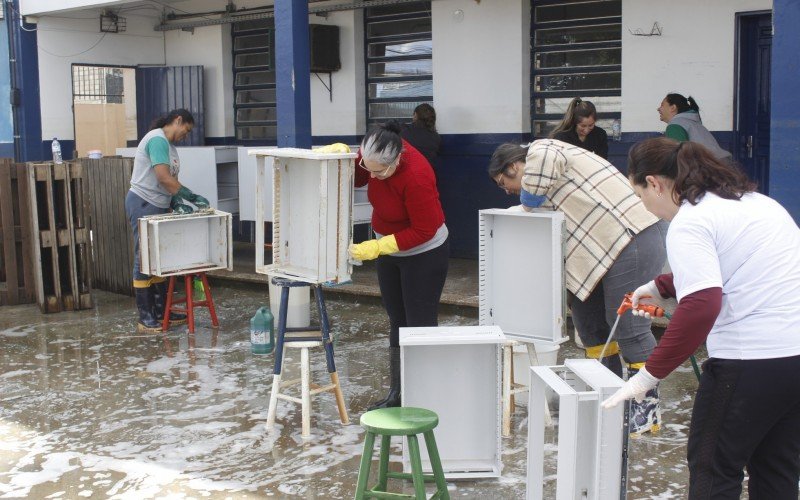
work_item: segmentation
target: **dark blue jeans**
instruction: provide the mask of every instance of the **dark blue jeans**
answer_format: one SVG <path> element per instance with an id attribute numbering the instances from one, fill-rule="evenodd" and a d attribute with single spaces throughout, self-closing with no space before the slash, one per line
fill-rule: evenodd
<path id="1" fill-rule="evenodd" d="M 133 232 L 134 242 L 134 254 L 133 277 L 135 288 L 137 281 L 150 281 L 150 276 L 140 272 L 140 251 L 139 238 L 138 219 L 145 216 L 163 214 L 168 212 L 169 208 L 162 208 L 155 206 L 143 199 L 132 191 L 128 191 L 125 201 L 125 207 L 127 216 Z"/>

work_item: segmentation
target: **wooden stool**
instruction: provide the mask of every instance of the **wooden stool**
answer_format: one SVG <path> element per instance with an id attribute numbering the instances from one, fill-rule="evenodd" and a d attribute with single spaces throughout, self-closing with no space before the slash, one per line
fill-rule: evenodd
<path id="1" fill-rule="evenodd" d="M 205 271 L 198 273 L 190 273 L 183 275 L 185 290 L 185 296 L 177 299 L 173 297 L 175 290 L 175 284 L 177 276 L 171 276 L 169 280 L 163 321 L 162 326 L 162 331 L 165 332 L 169 329 L 169 318 L 171 312 L 185 313 L 187 315 L 188 329 L 190 333 L 194 333 L 195 329 L 194 320 L 194 307 L 208 307 L 213 326 L 218 328 L 219 324 Z M 193 283 L 192 281 L 194 276 L 199 277 L 202 282 L 205 295 L 205 299 L 199 301 L 193 300 Z M 176 306 L 177 304 L 187 304 L 183 307 Z"/>
<path id="2" fill-rule="evenodd" d="M 395 407 L 370 411 L 361 416 L 360 422 L 366 433 L 355 495 L 356 500 L 368 498 L 414 498 L 418 500 L 427 499 L 424 481 L 435 482 L 437 489 L 431 499 L 450 499 L 433 431 L 438 424 L 438 415 L 434 412 L 426 409 L 409 407 Z M 390 440 L 392 436 L 407 436 L 412 473 L 388 472 Z M 377 484 L 371 488 L 367 488 L 376 434 L 381 436 L 381 444 Z M 409 495 L 386 492 L 388 478 L 410 480 L 414 483 L 415 495 Z M 417 434 L 423 434 L 433 474 L 423 474 Z"/>
<path id="3" fill-rule="evenodd" d="M 324 392 L 334 393 L 342 424 L 349 424 L 349 419 L 335 366 L 333 355 L 333 340 L 330 336 L 330 328 L 321 287 L 317 285 L 311 285 L 314 290 L 320 319 L 320 326 L 318 330 L 312 327 L 294 328 L 286 328 L 288 312 L 289 293 L 291 287 L 309 286 L 309 283 L 295 281 L 283 278 L 276 277 L 271 280 L 274 285 L 281 287 L 281 295 L 276 340 L 274 373 L 266 426 L 268 432 L 274 427 L 278 398 L 301 405 L 302 417 L 302 438 L 310 438 L 311 396 Z M 309 353 L 309 348 L 323 346 L 326 354 L 326 361 L 332 383 L 321 387 L 311 384 Z M 286 347 L 296 347 L 301 349 L 301 378 L 282 382 L 283 359 Z M 301 398 L 292 397 L 281 393 L 281 389 L 300 383 L 301 387 Z"/>
<path id="4" fill-rule="evenodd" d="M 529 387 L 524 384 L 515 383 L 514 374 L 513 347 L 521 343 L 516 341 L 509 341 L 502 346 L 503 362 L 502 401 L 502 435 L 506 437 L 510 436 L 511 430 L 511 415 L 515 410 L 515 394 L 529 391 Z M 533 344 L 528 343 L 526 346 L 531 365 L 538 365 L 538 358 L 535 348 Z M 545 400 L 545 423 L 548 427 L 552 425 L 552 418 L 549 411 L 549 406 Z"/>

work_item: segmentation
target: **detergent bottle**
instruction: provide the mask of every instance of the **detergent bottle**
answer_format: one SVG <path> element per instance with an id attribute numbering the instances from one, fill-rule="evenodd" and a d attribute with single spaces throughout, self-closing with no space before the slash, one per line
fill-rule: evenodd
<path id="1" fill-rule="evenodd" d="M 274 321 L 273 315 L 268 307 L 262 306 L 256 311 L 255 315 L 251 318 L 250 325 L 251 353 L 256 354 L 269 354 L 273 352 L 275 342 L 273 325 Z"/>

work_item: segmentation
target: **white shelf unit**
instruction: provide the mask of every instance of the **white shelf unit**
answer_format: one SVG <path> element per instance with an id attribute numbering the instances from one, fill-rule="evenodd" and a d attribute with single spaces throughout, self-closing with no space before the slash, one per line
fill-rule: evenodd
<path id="1" fill-rule="evenodd" d="M 555 500 L 603 500 L 620 498 L 625 464 L 623 460 L 624 418 L 624 403 L 610 409 L 602 409 L 601 403 L 613 394 L 624 384 L 623 380 L 594 359 L 569 359 L 563 366 L 531 367 L 531 388 L 529 398 L 529 408 L 544 407 L 546 398 L 552 393 L 557 394 L 559 412 L 557 436 L 557 457 L 556 490 Z M 530 412 L 528 431 L 528 464 L 526 498 L 530 500 L 540 500 L 544 499 L 545 417 L 542 411 Z"/>
<path id="2" fill-rule="evenodd" d="M 256 157 L 256 191 L 255 195 L 256 273 L 284 277 L 309 283 L 341 283 L 350 281 L 352 267 L 348 260 L 348 247 L 352 240 L 352 214 L 354 153 L 320 153 L 310 150 L 291 148 L 270 148 L 250 151 L 249 154 Z M 272 189 L 273 214 L 272 235 L 272 264 L 265 265 L 264 230 L 264 198 L 261 193 L 266 189 Z M 272 171 L 272 183 L 268 179 L 267 171 Z"/>
<path id="3" fill-rule="evenodd" d="M 450 326 L 438 327 L 400 328 L 401 363 L 401 386 L 403 406 L 426 408 L 439 414 L 439 424 L 434 433 L 445 476 L 449 479 L 499 477 L 501 472 L 501 345 L 507 340 L 498 326 Z M 422 446 L 421 457 L 424 471 L 431 472 L 427 451 Z M 404 470 L 410 471 L 409 457 L 404 443 L 403 460 Z"/>
<path id="4" fill-rule="evenodd" d="M 142 273 L 157 276 L 169 276 L 183 274 L 190 272 L 203 272 L 216 269 L 232 270 L 232 214 L 215 210 L 183 215 L 158 215 L 139 218 L 140 252 L 140 266 Z"/>
<path id="5" fill-rule="evenodd" d="M 178 178 L 182 185 L 203 196 L 209 200 L 211 207 L 230 213 L 239 213 L 239 177 L 237 161 L 237 148 L 232 146 L 202 146 L 198 147 L 177 147 L 181 168 Z M 137 148 L 117 148 L 116 153 L 121 156 L 133 158 Z"/>
<path id="6" fill-rule="evenodd" d="M 563 260 L 564 236 L 564 214 L 556 211 L 521 212 L 502 209 L 488 209 L 479 211 L 479 324 L 484 325 L 498 325 L 509 339 L 526 342 L 541 341 L 559 343 L 566 341 L 566 297 Z"/>
<path id="7" fill-rule="evenodd" d="M 256 202 L 255 198 L 256 186 L 256 156 L 250 155 L 250 151 L 269 149 L 269 147 L 238 147 L 239 210 L 239 217 L 241 221 L 256 221 Z M 353 188 L 353 224 L 371 223 L 372 208 L 367 195 L 367 186 Z M 264 211 L 262 220 L 269 222 L 273 222 L 272 189 L 262 189 L 262 194 Z M 272 186 L 272 170 L 268 169 L 265 173 L 265 181 L 266 185 Z M 354 145 L 353 150 L 359 148 Z"/>

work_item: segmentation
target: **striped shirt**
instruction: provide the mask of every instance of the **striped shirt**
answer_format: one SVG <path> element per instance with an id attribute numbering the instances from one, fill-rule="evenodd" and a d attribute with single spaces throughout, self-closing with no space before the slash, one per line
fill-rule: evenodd
<path id="1" fill-rule="evenodd" d="M 565 269 L 567 289 L 576 295 L 579 300 L 586 300 L 622 251 L 635 235 L 657 222 L 658 218 L 648 212 L 631 187 L 627 179 L 608 161 L 577 146 L 553 139 L 535 140 L 529 147 L 522 179 L 522 189 L 536 195 L 546 195 L 547 201 L 541 206 L 561 211 L 565 214 L 567 235 L 566 240 Z"/>

